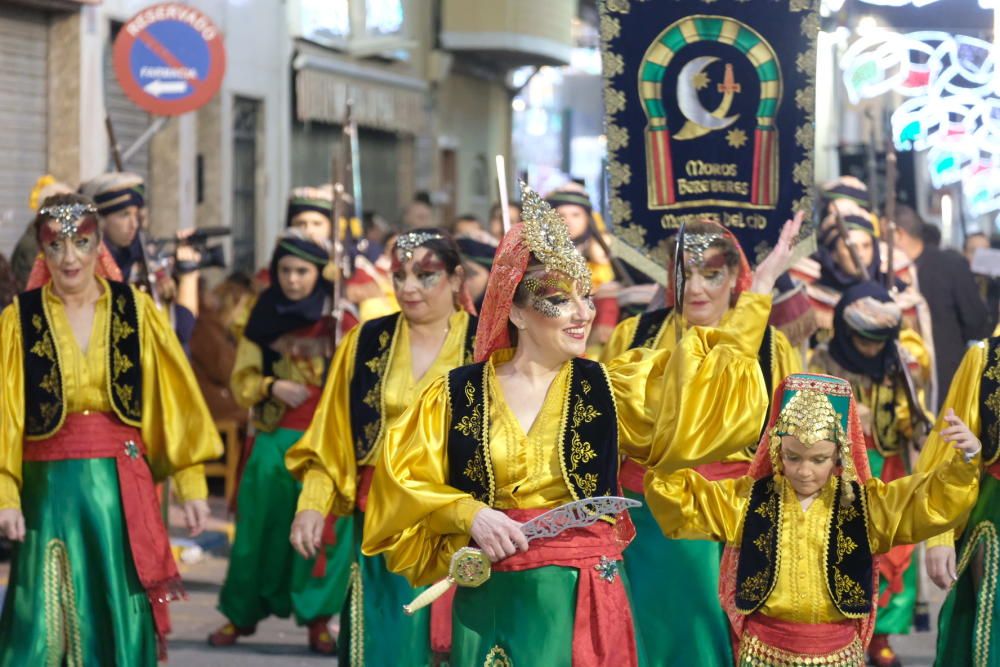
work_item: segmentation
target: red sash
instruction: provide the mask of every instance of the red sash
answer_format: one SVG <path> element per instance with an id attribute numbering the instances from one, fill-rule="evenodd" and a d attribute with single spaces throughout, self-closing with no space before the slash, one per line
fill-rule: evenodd
<path id="1" fill-rule="evenodd" d="M 579 572 L 572 653 L 574 667 L 614 667 L 637 664 L 637 652 L 630 604 L 620 574 L 622 552 L 634 535 L 634 528 L 626 515 L 622 515 L 615 527 L 602 521 L 587 527 L 570 529 L 554 537 L 532 542 L 528 550 L 493 564 L 493 571 L 519 571 L 552 565 L 577 568 Z M 505 514 L 516 521 L 525 522 L 541 514 L 546 510 L 504 510 Z"/>
<path id="2" fill-rule="evenodd" d="M 1000 459 L 991 465 L 986 468 L 986 472 L 992 476 L 996 479 L 1000 480 Z"/>
<path id="3" fill-rule="evenodd" d="M 62 428 L 49 439 L 24 442 L 24 461 L 51 461 L 105 458 L 115 458 L 119 480 L 121 500 L 131 554 L 140 581 L 147 594 L 153 612 L 161 659 L 166 657 L 165 636 L 171 631 L 167 602 L 185 596 L 171 550 L 169 539 L 160 511 L 160 504 L 150 468 L 145 458 L 146 452 L 139 429 L 124 424 L 111 415 L 103 413 L 68 414 Z"/>
<path id="4" fill-rule="evenodd" d="M 308 429 L 318 405 L 322 392 L 322 387 L 307 385 L 309 396 L 298 408 L 287 408 L 280 421 L 278 427 L 291 430 L 304 431 Z"/>
<path id="5" fill-rule="evenodd" d="M 630 459 L 625 459 L 621 465 L 619 473 L 619 481 L 622 487 L 627 490 L 637 494 L 644 494 L 644 489 L 643 480 L 646 472 L 645 468 L 634 461 Z"/>

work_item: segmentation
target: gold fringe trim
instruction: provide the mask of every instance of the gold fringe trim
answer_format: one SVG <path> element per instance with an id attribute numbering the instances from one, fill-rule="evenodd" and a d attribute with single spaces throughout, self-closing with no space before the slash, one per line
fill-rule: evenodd
<path id="1" fill-rule="evenodd" d="M 48 667 L 83 667 L 82 646 L 76 606 L 76 599 L 68 553 L 64 541 L 52 538 L 46 546 L 43 575 L 45 588 L 46 652 L 46 663 Z"/>
<path id="2" fill-rule="evenodd" d="M 990 667 L 990 638 L 993 622 L 993 614 L 1000 571 L 1000 539 L 995 525 L 989 521 L 983 521 L 975 526 L 963 548 L 957 568 L 959 576 L 966 570 L 979 546 L 984 550 L 983 579 L 980 583 L 977 599 L 973 636 L 973 653 L 974 667 Z"/>
<path id="3" fill-rule="evenodd" d="M 351 564 L 350 583 L 350 619 L 351 625 L 349 658 L 351 667 L 364 667 L 365 663 L 364 636 L 364 595 L 360 564 L 356 562 Z"/>

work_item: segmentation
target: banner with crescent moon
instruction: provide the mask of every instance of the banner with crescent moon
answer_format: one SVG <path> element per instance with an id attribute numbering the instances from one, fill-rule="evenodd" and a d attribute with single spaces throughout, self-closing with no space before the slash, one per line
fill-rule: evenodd
<path id="1" fill-rule="evenodd" d="M 722 223 L 734 232 L 752 262 L 763 257 L 775 243 L 782 223 L 800 208 L 811 214 L 812 201 L 815 80 L 815 51 L 819 25 L 817 0 L 604 0 L 600 6 L 610 211 L 616 238 L 615 253 L 657 279 L 664 278 L 669 240 L 681 223 L 707 218 Z"/>

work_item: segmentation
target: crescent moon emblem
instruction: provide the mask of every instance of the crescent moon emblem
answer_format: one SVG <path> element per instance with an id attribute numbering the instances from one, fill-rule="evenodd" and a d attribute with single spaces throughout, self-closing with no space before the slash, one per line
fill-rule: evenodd
<path id="1" fill-rule="evenodd" d="M 711 132 L 727 128 L 739 119 L 739 114 L 726 116 L 732 104 L 734 93 L 733 89 L 725 92 L 718 108 L 712 112 L 705 109 L 700 100 L 693 81 L 694 77 L 719 58 L 712 56 L 702 56 L 693 59 L 682 68 L 677 80 L 677 95 L 678 107 L 687 120 L 681 130 L 671 137 L 675 140 L 686 140 L 698 138 Z"/>

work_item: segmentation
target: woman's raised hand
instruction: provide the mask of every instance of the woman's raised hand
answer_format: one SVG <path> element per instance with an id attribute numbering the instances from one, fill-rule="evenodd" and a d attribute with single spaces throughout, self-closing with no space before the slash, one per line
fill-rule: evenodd
<path id="1" fill-rule="evenodd" d="M 782 228 L 778 241 L 771 251 L 757 266 L 754 272 L 752 283 L 749 291 L 760 294 L 771 294 L 778 277 L 790 268 L 792 261 L 792 253 L 793 243 L 800 231 L 805 215 L 803 211 L 799 211 L 793 218 L 787 221 Z"/>

